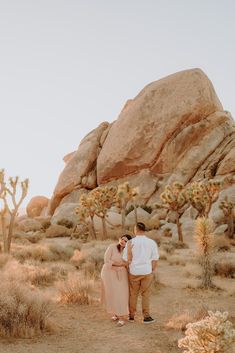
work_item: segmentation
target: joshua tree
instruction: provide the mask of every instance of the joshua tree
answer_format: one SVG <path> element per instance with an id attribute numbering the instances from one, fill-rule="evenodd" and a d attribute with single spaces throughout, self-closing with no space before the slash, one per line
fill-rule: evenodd
<path id="1" fill-rule="evenodd" d="M 75 211 L 78 216 L 81 223 L 88 227 L 89 231 L 90 234 L 93 239 L 96 239 L 96 234 L 94 224 L 95 209 L 93 204 L 93 200 L 90 194 L 82 194 L 79 201 L 80 203 L 79 207 L 77 207 Z"/>
<path id="2" fill-rule="evenodd" d="M 202 266 L 202 287 L 207 289 L 208 288 L 213 287 L 212 278 L 213 271 L 212 266 L 212 257 L 214 246 L 214 233 L 213 235 L 214 226 L 213 222 L 209 219 L 205 217 L 200 217 L 196 220 L 195 233 L 195 239 L 197 243 L 200 256 L 200 263 Z"/>
<path id="3" fill-rule="evenodd" d="M 103 238 L 106 239 L 107 237 L 106 216 L 108 209 L 113 205 L 115 198 L 117 190 L 115 187 L 111 187 L 105 186 L 107 187 L 98 187 L 90 192 L 89 196 L 91 197 L 91 202 L 94 209 L 94 214 L 101 218 L 102 222 L 103 232 Z"/>
<path id="4" fill-rule="evenodd" d="M 218 199 L 219 194 L 221 187 L 221 182 L 212 180 L 210 180 L 204 179 L 206 180 L 192 182 L 186 189 L 186 194 L 188 202 L 198 211 L 198 216 L 200 217 L 205 216 L 203 217 L 208 217 L 210 211 L 213 203 Z"/>
<path id="5" fill-rule="evenodd" d="M 233 238 L 234 230 L 234 203 L 233 203 L 229 201 L 227 195 L 222 202 L 221 200 L 220 206 L 219 206 L 220 208 L 223 212 L 228 226 L 228 230 L 227 234 L 229 238 Z"/>
<path id="6" fill-rule="evenodd" d="M 189 323 L 186 327 L 185 337 L 180 339 L 178 342 L 178 348 L 185 348 L 184 353 L 227 353 L 231 352 L 232 353 L 233 347 L 232 347 L 235 341 L 235 331 L 232 322 L 228 321 L 228 313 L 226 312 L 223 313 L 219 311 L 215 312 L 208 311 L 208 316 L 201 320 L 193 323 Z"/>
<path id="7" fill-rule="evenodd" d="M 171 185 L 167 185 L 165 188 L 164 192 L 160 195 L 161 199 L 163 202 L 163 204 L 155 204 L 156 208 L 164 208 L 170 211 L 174 211 L 176 216 L 176 222 L 175 222 L 177 226 L 178 236 L 179 241 L 183 242 L 183 238 L 182 227 L 180 220 L 180 216 L 181 216 L 184 210 L 187 203 L 187 200 L 185 196 L 185 190 L 183 184 L 182 184 L 178 182 L 175 182 Z"/>
<path id="8" fill-rule="evenodd" d="M 11 244 L 14 226 L 16 217 L 17 217 L 18 211 L 22 203 L 28 192 L 29 180 L 27 179 L 21 182 L 19 181 L 19 177 L 14 178 L 10 177 L 8 183 L 5 180 L 5 174 L 4 170 L 0 170 L 0 199 L 2 200 L 3 206 L 0 212 L 3 240 L 3 249 L 5 253 L 10 253 Z M 18 202 L 17 200 L 17 195 L 19 186 L 20 188 L 20 194 Z M 9 222 L 9 226 L 6 225 L 6 217 L 10 217 Z"/>
<path id="9" fill-rule="evenodd" d="M 121 211 L 122 221 L 122 232 L 126 231 L 125 230 L 125 223 L 126 211 L 127 205 L 129 201 L 133 201 L 134 210 L 135 214 L 135 223 L 137 223 L 137 211 L 135 201 L 135 199 L 138 194 L 138 189 L 136 188 L 132 188 L 127 181 L 124 183 L 119 185 L 116 194 L 116 203 L 118 207 L 119 207 Z"/>

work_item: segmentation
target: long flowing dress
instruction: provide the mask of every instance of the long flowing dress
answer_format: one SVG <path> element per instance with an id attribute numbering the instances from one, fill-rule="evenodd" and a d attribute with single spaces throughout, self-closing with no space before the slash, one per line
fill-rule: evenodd
<path id="1" fill-rule="evenodd" d="M 116 244 L 111 244 L 107 249 L 104 256 L 104 264 L 101 271 L 102 289 L 102 295 L 101 300 L 106 309 L 108 313 L 114 314 L 118 316 L 125 316 L 129 314 L 129 289 L 127 268 L 123 267 L 112 266 L 113 262 L 117 262 L 122 261 L 122 252 L 119 252 Z"/>

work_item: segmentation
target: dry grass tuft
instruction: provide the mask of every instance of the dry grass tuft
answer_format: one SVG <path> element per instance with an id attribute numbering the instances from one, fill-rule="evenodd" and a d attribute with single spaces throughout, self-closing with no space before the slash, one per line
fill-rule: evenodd
<path id="1" fill-rule="evenodd" d="M 39 244 L 41 245 L 34 245 L 23 247 L 15 252 L 14 255 L 19 261 L 24 262 L 25 260 L 32 259 L 43 262 L 47 261 L 51 261 L 68 260 L 72 257 L 74 250 L 71 246 L 69 246 L 65 247 L 59 244 L 43 244 L 45 245 Z"/>
<path id="2" fill-rule="evenodd" d="M 215 275 L 227 278 L 235 278 L 235 262 L 233 258 L 225 258 L 215 263 L 214 268 Z"/>
<path id="3" fill-rule="evenodd" d="M 59 294 L 60 298 L 59 297 L 60 302 L 65 303 L 85 305 L 89 305 L 93 302 L 94 282 L 93 280 L 83 277 L 81 277 L 77 274 L 70 274 L 67 280 L 62 282 L 58 283 Z"/>
<path id="4" fill-rule="evenodd" d="M 207 312 L 206 308 L 202 307 L 203 308 L 192 311 L 186 311 L 176 314 L 173 315 L 168 322 L 167 321 L 166 327 L 172 329 L 184 331 L 186 330 L 186 325 L 189 323 L 198 321 L 203 319 L 207 316 Z"/>
<path id="5" fill-rule="evenodd" d="M 190 277 L 194 278 L 201 279 L 202 275 L 202 270 L 200 265 L 195 263 L 187 263 L 185 266 L 184 270 L 184 274 L 186 277 Z"/>
<path id="6" fill-rule="evenodd" d="M 6 281 L 1 285 L 0 298 L 0 336 L 5 337 L 31 337 L 52 330 L 52 323 L 50 322 L 50 318 L 53 308 L 53 303 L 38 290 L 32 290 L 25 284 L 13 281 Z"/>
<path id="7" fill-rule="evenodd" d="M 8 262 L 13 259 L 11 257 L 11 256 L 7 254 L 0 254 L 0 269 L 4 267 L 7 263 Z"/>
<path id="8" fill-rule="evenodd" d="M 91 242 L 83 245 L 82 249 L 80 250 L 75 250 L 74 253 L 73 257 L 71 259 L 71 263 L 78 269 L 82 271 L 86 277 L 93 278 L 97 278 L 100 276 L 100 272 L 103 265 L 104 258 L 104 254 L 106 249 L 112 242 L 108 241 L 103 242 L 97 241 L 95 242 Z"/>
<path id="9" fill-rule="evenodd" d="M 168 260 L 169 264 L 172 265 L 177 265 L 184 266 L 186 265 L 186 261 L 181 257 L 183 256 L 178 255 L 174 255 L 168 258 Z"/>
<path id="10" fill-rule="evenodd" d="M 229 239 L 227 237 L 223 236 L 218 236 L 214 238 L 214 246 L 217 251 L 229 251 L 231 249 L 231 245 Z"/>

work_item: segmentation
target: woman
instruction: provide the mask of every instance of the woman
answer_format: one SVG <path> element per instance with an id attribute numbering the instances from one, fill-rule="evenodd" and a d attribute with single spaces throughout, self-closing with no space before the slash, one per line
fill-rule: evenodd
<path id="1" fill-rule="evenodd" d="M 127 264 L 122 258 L 122 254 L 127 242 L 132 238 L 127 234 L 122 236 L 119 240 L 118 244 L 113 244 L 108 247 L 105 253 L 104 258 L 104 264 L 101 272 L 102 286 L 102 302 L 105 306 L 107 311 L 113 315 L 112 320 L 117 321 L 117 326 L 123 326 L 125 322 L 123 320 L 125 316 L 129 315 L 129 288 L 128 279 Z"/>

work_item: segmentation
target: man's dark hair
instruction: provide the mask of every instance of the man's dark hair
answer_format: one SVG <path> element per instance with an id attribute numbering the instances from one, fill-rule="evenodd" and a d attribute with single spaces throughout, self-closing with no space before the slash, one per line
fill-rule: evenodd
<path id="1" fill-rule="evenodd" d="M 140 222 L 138 222 L 137 225 L 137 229 L 141 231 L 145 231 L 146 228 L 144 223 Z"/>

